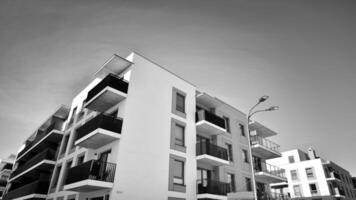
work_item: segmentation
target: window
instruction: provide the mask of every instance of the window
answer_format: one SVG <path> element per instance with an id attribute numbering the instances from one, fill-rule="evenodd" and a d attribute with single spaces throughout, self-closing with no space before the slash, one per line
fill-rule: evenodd
<path id="1" fill-rule="evenodd" d="M 175 145 L 182 146 L 184 146 L 184 135 L 185 129 L 184 131 L 185 127 L 184 126 L 177 124 L 175 126 Z"/>
<path id="2" fill-rule="evenodd" d="M 185 107 L 186 93 L 176 88 L 173 88 L 172 93 L 172 113 L 184 118 L 186 117 L 185 110 L 186 109 Z"/>
<path id="3" fill-rule="evenodd" d="M 312 167 L 307 168 L 305 169 L 308 180 L 309 179 L 315 178 L 314 175 L 314 171 Z"/>
<path id="4" fill-rule="evenodd" d="M 317 185 L 315 183 L 311 183 L 310 185 L 309 183 L 309 187 L 312 195 L 317 195 L 318 194 Z"/>
<path id="5" fill-rule="evenodd" d="M 83 163 L 84 163 L 85 155 L 80 155 L 79 157 L 78 155 L 77 161 L 77 165 L 79 165 Z"/>
<path id="6" fill-rule="evenodd" d="M 227 176 L 227 181 L 229 184 L 231 191 L 234 192 L 236 191 L 235 180 L 235 175 L 230 173 L 228 173 Z"/>
<path id="7" fill-rule="evenodd" d="M 226 143 L 226 145 L 228 156 L 228 160 L 232 162 L 233 162 L 233 154 L 232 145 L 228 143 Z"/>
<path id="8" fill-rule="evenodd" d="M 302 197 L 302 193 L 300 185 L 294 185 L 293 187 L 294 193 L 296 197 Z"/>
<path id="9" fill-rule="evenodd" d="M 247 150 L 242 149 L 242 156 L 243 160 L 245 163 L 249 163 L 248 154 Z"/>
<path id="10" fill-rule="evenodd" d="M 290 163 L 295 163 L 294 156 L 288 156 L 289 162 Z"/>
<path id="11" fill-rule="evenodd" d="M 57 187 L 59 177 L 62 166 L 60 165 L 56 167 L 56 168 L 52 182 L 52 184 L 51 188 L 54 189 Z"/>
<path id="12" fill-rule="evenodd" d="M 186 192 L 186 188 L 184 179 L 185 177 L 184 176 L 185 170 L 184 169 L 186 158 L 171 154 L 170 153 L 169 168 L 169 190 L 171 191 L 182 192 Z"/>
<path id="13" fill-rule="evenodd" d="M 297 170 L 292 170 L 290 171 L 291 175 L 291 179 L 294 180 L 298 180 L 299 179 L 298 176 Z"/>
<path id="14" fill-rule="evenodd" d="M 251 179 L 246 177 L 245 178 L 246 190 L 248 191 L 252 191 Z"/>
<path id="15" fill-rule="evenodd" d="M 176 96 L 176 110 L 181 112 L 184 113 L 185 113 L 185 96 L 179 93 L 177 93 Z"/>
<path id="16" fill-rule="evenodd" d="M 67 146 L 70 134 L 69 134 L 65 135 L 65 136 L 62 143 L 62 147 L 59 155 L 63 155 L 66 151 Z"/>
<path id="17" fill-rule="evenodd" d="M 230 127 L 230 121 L 228 117 L 224 116 L 223 117 L 225 121 L 226 132 L 227 131 L 229 134 L 231 132 Z"/>
<path id="18" fill-rule="evenodd" d="M 241 133 L 242 136 L 246 136 L 245 132 L 245 128 L 243 124 L 239 124 L 240 129 Z"/>
<path id="19" fill-rule="evenodd" d="M 186 124 L 185 123 L 172 118 L 171 121 L 171 135 L 170 148 L 176 150 L 183 152 L 186 152 L 185 141 L 185 128 Z"/>
<path id="20" fill-rule="evenodd" d="M 174 160 L 174 174 L 173 183 L 176 184 L 184 185 L 184 162 L 179 160 Z"/>

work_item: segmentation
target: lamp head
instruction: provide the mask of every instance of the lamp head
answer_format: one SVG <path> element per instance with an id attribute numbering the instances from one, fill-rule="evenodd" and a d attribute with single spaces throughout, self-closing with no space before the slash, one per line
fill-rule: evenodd
<path id="1" fill-rule="evenodd" d="M 259 103 L 261 103 L 267 100 L 269 97 L 268 95 L 265 95 L 261 97 L 260 96 Z"/>
<path id="2" fill-rule="evenodd" d="M 271 106 L 271 107 L 266 109 L 266 111 L 272 111 L 279 110 L 279 106 Z"/>

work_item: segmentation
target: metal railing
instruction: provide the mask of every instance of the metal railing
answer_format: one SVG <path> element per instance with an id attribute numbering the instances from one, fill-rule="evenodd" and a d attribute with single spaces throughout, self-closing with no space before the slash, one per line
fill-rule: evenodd
<path id="1" fill-rule="evenodd" d="M 11 179 L 16 176 L 25 171 L 36 164 L 44 160 L 54 160 L 55 158 L 55 151 L 51 149 L 46 149 L 30 159 L 24 164 L 23 165 L 18 167 L 15 171 L 13 171 L 10 177 L 10 179 Z"/>
<path id="2" fill-rule="evenodd" d="M 291 198 L 286 194 L 276 193 L 272 192 L 257 192 L 257 200 L 288 200 Z"/>
<path id="3" fill-rule="evenodd" d="M 115 89 L 120 91 L 124 93 L 127 93 L 128 91 L 128 87 L 129 83 L 111 74 L 110 74 L 105 77 L 105 78 L 89 91 L 86 99 L 85 102 L 89 102 L 92 98 L 102 91 L 104 88 L 108 86 Z"/>
<path id="4" fill-rule="evenodd" d="M 197 112 L 196 113 L 196 122 L 202 121 L 203 120 L 207 121 L 224 129 L 226 129 L 225 124 L 225 119 L 205 110 L 201 110 Z"/>
<path id="5" fill-rule="evenodd" d="M 92 160 L 87 162 L 86 162 L 77 166 L 70 168 L 67 175 L 65 184 L 69 184 L 77 182 L 84 180 L 89 180 L 87 179 L 94 180 L 108 182 L 113 182 L 115 176 L 116 164 L 113 163 L 103 162 L 96 160 Z"/>
<path id="6" fill-rule="evenodd" d="M 197 193 L 200 194 L 211 194 L 222 195 L 226 196 L 227 194 L 227 193 L 231 192 L 231 188 L 229 183 L 222 182 L 214 180 L 208 179 L 201 179 L 197 181 Z"/>
<path id="7" fill-rule="evenodd" d="M 123 121 L 121 119 L 110 116 L 108 115 L 100 114 L 93 118 L 77 129 L 77 140 L 85 136 L 95 130 L 99 128 L 101 128 L 110 131 L 120 134 L 121 133 L 122 125 Z"/>
<path id="8" fill-rule="evenodd" d="M 271 150 L 279 153 L 279 149 L 280 145 L 278 145 L 278 144 L 267 139 L 257 135 L 252 135 L 251 138 L 251 145 L 253 145 L 258 144 L 263 146 Z"/>
<path id="9" fill-rule="evenodd" d="M 52 131 L 55 130 L 59 130 L 55 123 L 52 123 L 46 130 L 42 131 L 38 130 L 39 133 L 38 133 L 33 141 L 28 141 L 24 149 L 20 152 L 19 152 L 17 157 L 19 157 L 21 156 L 28 150 L 38 142 L 44 138 L 46 136 Z"/>
<path id="10" fill-rule="evenodd" d="M 263 162 L 258 162 L 260 163 L 254 163 L 254 166 L 255 172 L 263 172 L 271 174 L 278 177 L 285 178 L 286 178 L 285 174 L 285 170 L 276 166 Z"/>
<path id="11" fill-rule="evenodd" d="M 205 154 L 213 156 L 221 159 L 228 160 L 228 154 L 227 149 L 224 148 L 213 144 L 211 144 L 208 142 L 202 141 L 204 142 L 198 142 L 196 145 L 196 156 Z"/>
<path id="12" fill-rule="evenodd" d="M 8 200 L 17 198 L 25 196 L 32 194 L 46 194 L 48 193 L 49 183 L 47 182 L 42 181 L 38 180 L 39 181 L 36 181 L 21 187 L 10 191 L 4 195 L 2 199 L 4 200 Z"/>

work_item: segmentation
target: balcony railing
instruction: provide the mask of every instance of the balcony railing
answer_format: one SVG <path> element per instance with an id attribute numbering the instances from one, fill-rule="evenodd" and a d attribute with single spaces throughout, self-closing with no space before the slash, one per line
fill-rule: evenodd
<path id="1" fill-rule="evenodd" d="M 20 157 L 21 156 L 28 150 L 33 146 L 39 141 L 49 134 L 50 132 L 54 130 L 58 130 L 58 128 L 55 123 L 52 123 L 46 130 L 42 131 L 38 130 L 39 133 L 38 133 L 33 141 L 31 141 L 27 142 L 27 143 L 24 149 L 20 152 L 19 152 L 17 157 Z"/>
<path id="2" fill-rule="evenodd" d="M 260 200 L 288 200 L 291 198 L 286 194 L 277 193 L 271 192 L 257 192 L 257 199 Z"/>
<path id="3" fill-rule="evenodd" d="M 116 164 L 113 163 L 103 162 L 95 160 L 91 160 L 91 161 L 86 162 L 77 166 L 70 168 L 66 179 L 66 184 L 70 184 L 81 181 L 86 180 L 94 180 L 106 182 L 113 182 L 114 180 L 115 172 L 116 168 Z"/>
<path id="4" fill-rule="evenodd" d="M 127 93 L 128 91 L 128 87 L 129 83 L 111 74 L 110 74 L 105 77 L 105 78 L 89 91 L 86 99 L 85 102 L 89 102 L 90 100 L 104 89 L 107 87 L 110 87 L 115 89 L 124 93 Z"/>
<path id="5" fill-rule="evenodd" d="M 205 154 L 213 156 L 221 159 L 228 160 L 228 154 L 227 149 L 223 148 L 213 144 L 211 144 L 207 142 L 198 142 L 196 145 L 196 152 L 197 156 Z"/>
<path id="6" fill-rule="evenodd" d="M 230 184 L 214 180 L 206 179 L 202 179 L 197 181 L 197 190 L 198 194 L 211 194 L 227 196 L 227 193 L 231 192 Z"/>
<path id="7" fill-rule="evenodd" d="M 279 152 L 279 148 L 280 146 L 274 142 L 271 141 L 260 136 L 254 135 L 252 136 L 251 137 L 251 144 L 253 145 L 258 144 L 263 146 L 273 151 L 278 152 Z"/>
<path id="8" fill-rule="evenodd" d="M 17 198 L 25 196 L 32 194 L 47 194 L 49 186 L 49 183 L 47 182 L 40 181 L 36 181 L 19 188 L 9 191 L 3 198 L 3 200 L 8 200 Z"/>
<path id="9" fill-rule="evenodd" d="M 261 163 L 254 163 L 254 166 L 255 172 L 264 172 L 278 177 L 285 178 L 286 178 L 285 174 L 285 170 L 276 166 L 274 166 L 264 162 L 259 162 Z"/>
<path id="10" fill-rule="evenodd" d="M 99 114 L 99 115 L 90 120 L 83 125 L 77 129 L 77 140 L 85 136 L 95 130 L 99 128 L 101 128 L 110 131 L 120 134 L 121 133 L 122 125 L 122 120 L 114 117 L 102 114 Z"/>
<path id="11" fill-rule="evenodd" d="M 202 121 L 203 120 L 207 121 L 224 129 L 225 129 L 225 120 L 222 118 L 218 116 L 213 113 L 209 112 L 205 110 L 201 110 L 196 113 L 196 122 Z"/>
<path id="12" fill-rule="evenodd" d="M 10 177 L 10 179 L 16 176 L 25 171 L 31 167 L 44 160 L 54 160 L 55 156 L 55 152 L 54 151 L 50 149 L 47 149 L 45 150 L 33 157 L 29 160 L 23 165 L 19 167 L 14 171 L 12 173 Z"/>

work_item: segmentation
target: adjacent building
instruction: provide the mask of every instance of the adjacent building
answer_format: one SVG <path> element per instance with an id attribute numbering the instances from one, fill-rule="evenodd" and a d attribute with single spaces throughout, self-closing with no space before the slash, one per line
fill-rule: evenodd
<path id="1" fill-rule="evenodd" d="M 334 199 L 341 199 L 352 200 L 356 199 L 356 191 L 350 173 L 345 169 L 333 162 L 319 157 L 316 154 L 315 150 L 309 148 L 307 153 L 299 149 L 283 152 L 282 157 L 269 160 L 266 162 L 285 169 L 286 174 L 288 181 L 271 184 L 271 188 L 275 192 L 293 199 L 311 199 L 315 200 Z"/>
<path id="2" fill-rule="evenodd" d="M 2 199 L 2 197 L 6 189 L 6 186 L 12 170 L 14 162 L 14 160 L 16 156 L 13 154 L 12 154 L 7 157 L 8 158 L 2 159 L 0 161 L 0 199 Z"/>
<path id="3" fill-rule="evenodd" d="M 126 59 L 114 54 L 96 73 L 92 81 L 73 98 L 70 108 L 62 106 L 49 117 L 25 143 L 24 147 L 17 156 L 14 170 L 11 175 L 5 199 L 92 200 L 137 200 L 146 199 L 177 200 L 221 200 L 254 199 L 254 191 L 253 172 L 256 176 L 259 198 L 270 195 L 260 194 L 269 192 L 268 184 L 286 180 L 283 169 L 266 164 L 264 160 L 281 156 L 277 145 L 265 138 L 277 134 L 260 123 L 254 122 L 250 125 L 253 135 L 250 142 L 245 114 L 227 103 L 200 90 L 196 86 L 141 55 L 132 52 Z M 252 160 L 250 154 L 254 155 Z"/>

